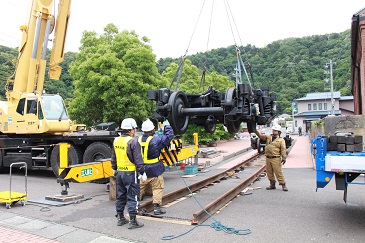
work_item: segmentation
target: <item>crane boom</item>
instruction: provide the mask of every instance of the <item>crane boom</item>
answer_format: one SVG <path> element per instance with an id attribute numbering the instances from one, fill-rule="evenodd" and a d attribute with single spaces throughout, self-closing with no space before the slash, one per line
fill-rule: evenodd
<path id="1" fill-rule="evenodd" d="M 49 68 L 49 78 L 59 80 L 62 68 L 58 66 L 64 60 L 64 48 L 68 22 L 70 15 L 70 10 L 71 0 L 59 0 L 57 20 L 55 14 L 55 0 L 32 0 L 31 2 L 28 23 L 20 28 L 22 32 L 22 39 L 19 47 L 14 79 L 9 78 L 6 87 L 6 93 L 7 101 L 0 101 L 0 132 L 8 134 L 40 134 L 44 133 L 61 134 L 69 132 L 71 122 L 68 116 L 65 105 L 62 98 L 58 95 L 44 95 L 43 93 L 45 74 L 46 70 L 48 45 L 50 41 L 53 42 L 51 53 Z M 54 29 L 54 37 L 52 40 L 50 36 Z"/>

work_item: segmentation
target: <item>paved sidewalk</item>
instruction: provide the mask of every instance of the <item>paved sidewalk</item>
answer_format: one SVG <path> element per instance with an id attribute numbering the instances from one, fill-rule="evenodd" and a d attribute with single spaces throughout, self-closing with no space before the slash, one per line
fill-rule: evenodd
<path id="1" fill-rule="evenodd" d="M 296 141 L 294 145 L 291 149 L 286 162 L 283 168 L 314 168 L 314 165 L 312 157 L 310 151 L 310 141 L 309 136 L 297 136 L 295 135 L 291 137 Z"/>
<path id="2" fill-rule="evenodd" d="M 25 242 L 30 243 L 44 243 L 63 242 L 68 243 L 72 242 L 83 243 L 125 243 L 130 242 L 99 233 L 61 224 L 25 217 L 9 212 L 2 212 L 0 215 L 0 243 L 17 242 L 21 243 Z"/>

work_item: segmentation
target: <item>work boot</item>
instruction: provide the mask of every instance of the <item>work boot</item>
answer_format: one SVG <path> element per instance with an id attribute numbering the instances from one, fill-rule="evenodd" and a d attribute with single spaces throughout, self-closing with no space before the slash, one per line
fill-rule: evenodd
<path id="1" fill-rule="evenodd" d="M 288 191 L 288 188 L 287 188 L 285 183 L 280 185 L 282 185 L 283 192 L 284 191 Z"/>
<path id="2" fill-rule="evenodd" d="M 130 214 L 130 220 L 129 224 L 128 229 L 131 229 L 140 228 L 144 226 L 144 224 L 137 221 L 136 216 L 137 215 L 134 215 Z"/>
<path id="3" fill-rule="evenodd" d="M 166 212 L 165 210 L 161 208 L 159 204 L 154 204 L 154 215 L 159 215 L 167 213 Z"/>
<path id="4" fill-rule="evenodd" d="M 119 212 L 116 212 L 118 213 L 114 216 L 116 216 L 118 220 L 117 222 L 117 226 L 121 226 L 127 224 L 129 221 L 125 218 L 123 213 Z"/>
<path id="5" fill-rule="evenodd" d="M 275 183 L 277 182 L 274 181 L 270 181 L 270 186 L 265 188 L 268 190 L 271 190 L 276 189 Z"/>

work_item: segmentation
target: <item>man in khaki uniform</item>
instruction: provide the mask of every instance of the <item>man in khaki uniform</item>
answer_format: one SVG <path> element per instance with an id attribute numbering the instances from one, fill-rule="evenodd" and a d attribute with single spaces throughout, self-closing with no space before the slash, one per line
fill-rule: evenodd
<path id="1" fill-rule="evenodd" d="M 288 191 L 288 188 L 286 186 L 286 182 L 282 170 L 282 165 L 284 165 L 286 161 L 286 147 L 285 140 L 280 137 L 281 131 L 281 125 L 274 125 L 272 128 L 272 135 L 261 134 L 259 131 L 255 130 L 255 134 L 262 140 L 266 141 L 265 151 L 266 161 L 266 169 L 268 178 L 270 182 L 270 186 L 265 189 L 269 190 L 276 189 L 275 182 L 276 184 L 275 176 L 279 183 L 282 187 L 283 191 Z"/>

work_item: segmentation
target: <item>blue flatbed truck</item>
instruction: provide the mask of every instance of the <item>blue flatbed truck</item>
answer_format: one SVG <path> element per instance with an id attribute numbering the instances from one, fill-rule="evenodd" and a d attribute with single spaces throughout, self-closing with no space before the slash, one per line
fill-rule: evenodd
<path id="1" fill-rule="evenodd" d="M 337 140 L 339 136 L 324 137 L 319 135 L 311 141 L 311 153 L 315 156 L 316 170 L 316 185 L 317 189 L 326 187 L 333 177 L 335 177 L 336 190 L 344 190 L 343 200 L 347 203 L 347 189 L 349 184 L 365 184 L 365 181 L 356 180 L 360 175 L 365 173 L 365 151 L 362 151 L 363 147 L 362 136 L 353 136 L 349 135 L 341 137 L 344 143 L 335 143 L 330 141 L 331 137 Z"/>

